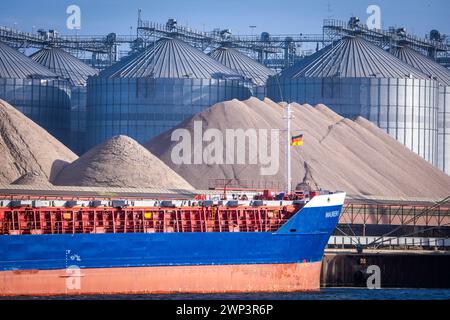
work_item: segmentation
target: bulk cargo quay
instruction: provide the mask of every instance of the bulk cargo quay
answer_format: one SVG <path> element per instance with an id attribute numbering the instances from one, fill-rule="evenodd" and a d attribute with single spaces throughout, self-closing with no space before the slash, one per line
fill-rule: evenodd
<path id="1" fill-rule="evenodd" d="M 433 288 L 446 289 L 450 287 L 450 278 L 447 271 L 450 266 L 450 196 L 437 202 L 430 199 L 415 200 L 373 199 L 359 200 L 348 197 L 337 228 L 329 241 L 322 264 L 321 287 L 366 287 L 368 278 L 372 275 L 374 267 L 378 269 L 381 280 L 380 285 L 384 288 Z"/>
<path id="2" fill-rule="evenodd" d="M 46 197 L 28 197 L 28 200 L 18 200 L 18 195 L 2 199 L 0 210 L 0 295 L 31 295 L 123 294 L 152 293 L 286 292 L 319 290 L 320 286 L 321 263 L 325 247 L 338 222 L 346 193 L 315 193 L 309 194 L 301 200 L 289 201 L 259 198 L 255 200 L 202 200 L 198 196 L 189 200 L 106 200 L 99 197 L 95 200 L 65 200 L 61 198 L 50 200 Z"/>

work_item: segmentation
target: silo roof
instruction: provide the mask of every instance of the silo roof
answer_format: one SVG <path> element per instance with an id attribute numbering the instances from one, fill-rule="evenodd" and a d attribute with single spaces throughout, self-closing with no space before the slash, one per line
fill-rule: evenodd
<path id="1" fill-rule="evenodd" d="M 72 85 L 79 86 L 84 86 L 89 76 L 97 75 L 98 71 L 94 69 L 67 52 L 59 48 L 45 48 L 30 56 L 33 60 L 46 67 L 61 77 L 69 80 Z"/>
<path id="2" fill-rule="evenodd" d="M 16 50 L 3 43 L 0 42 L 0 78 L 20 79 L 37 78 L 55 78 L 58 76 L 47 68 L 43 66 Z"/>
<path id="3" fill-rule="evenodd" d="M 247 78 L 251 79 L 252 82 L 257 85 L 265 85 L 267 80 L 269 76 L 274 75 L 276 72 L 270 69 L 256 61 L 252 59 L 246 55 L 233 48 L 223 46 L 210 53 L 210 56 L 224 65 L 237 72 L 241 75 Z"/>
<path id="4" fill-rule="evenodd" d="M 443 85 L 450 86 L 450 70 L 441 65 L 422 54 L 408 47 L 398 47 L 393 49 L 392 53 L 396 56 L 401 60 L 416 68 L 425 74 L 435 79 Z"/>
<path id="5" fill-rule="evenodd" d="M 280 74 L 280 77 L 294 78 L 307 77 L 338 77 L 342 78 L 346 77 L 361 78 L 405 78 L 428 79 L 428 77 L 415 68 L 400 60 L 393 55 L 387 52 L 381 48 L 361 38 L 348 36 L 339 40 L 297 63 Z"/>
<path id="6" fill-rule="evenodd" d="M 101 72 L 98 77 L 111 78 L 142 78 L 146 77 L 159 78 L 185 78 L 206 79 L 243 78 L 235 72 L 199 50 L 178 39 L 170 38 L 161 38 L 155 44 L 148 47 L 142 52 L 138 53 L 126 58 Z"/>

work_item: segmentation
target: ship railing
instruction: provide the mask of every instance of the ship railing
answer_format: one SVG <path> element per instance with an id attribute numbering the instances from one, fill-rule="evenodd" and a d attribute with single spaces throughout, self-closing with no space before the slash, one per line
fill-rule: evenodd
<path id="1" fill-rule="evenodd" d="M 208 182 L 208 188 L 211 190 L 222 190 L 247 191 L 261 191 L 266 190 L 279 191 L 284 189 L 284 185 L 280 181 L 260 180 L 254 180 L 232 179 L 210 179 Z"/>
<path id="2" fill-rule="evenodd" d="M 426 237 L 385 237 L 381 240 L 382 245 L 376 248 L 400 249 L 407 248 L 424 248 L 429 249 L 444 248 L 449 251 L 450 247 L 450 239 L 446 238 Z M 374 236 L 331 236 L 328 242 L 328 248 L 341 249 L 354 248 L 356 242 L 361 245 L 368 245 L 378 238 Z"/>
<path id="3" fill-rule="evenodd" d="M 124 221 L 118 221 L 114 224 L 95 225 L 80 223 L 69 223 L 65 225 L 61 222 L 55 222 L 52 226 L 29 223 L 24 223 L 14 224 L 7 222 L 2 224 L 0 235 L 25 235 L 30 234 L 34 235 L 43 234 L 63 234 L 102 233 L 167 233 L 206 232 L 276 232 L 288 220 L 281 220 L 275 223 L 265 224 L 255 220 L 247 220 L 247 222 L 241 224 L 224 222 L 220 223 L 216 222 L 210 223 L 202 221 L 192 221 L 186 222 L 171 220 L 166 225 L 156 223 L 151 225 L 143 223 L 135 223 L 131 225 L 124 225 Z"/>
<path id="4" fill-rule="evenodd" d="M 250 216 L 229 215 L 217 213 L 213 216 L 200 215 L 187 218 L 180 215 L 173 215 L 169 218 L 166 214 L 150 215 L 145 219 L 145 215 L 129 216 L 122 215 L 119 219 L 112 211 L 87 217 L 83 215 L 50 215 L 35 213 L 22 216 L 15 212 L 5 215 L 0 221 L 0 235 L 76 234 L 81 233 L 134 233 L 209 232 L 274 232 L 287 222 L 292 214 L 278 215 L 263 214 Z"/>

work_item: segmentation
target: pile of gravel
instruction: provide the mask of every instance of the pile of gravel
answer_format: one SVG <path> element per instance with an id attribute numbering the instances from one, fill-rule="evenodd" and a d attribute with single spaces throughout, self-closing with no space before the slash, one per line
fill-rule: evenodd
<path id="1" fill-rule="evenodd" d="M 408 149 L 370 122 L 360 117 L 354 121 L 342 117 L 323 105 L 312 106 L 293 103 L 292 134 L 304 133 L 304 147 L 292 147 L 292 167 L 293 185 L 302 184 L 316 189 L 341 190 L 353 195 L 360 195 L 394 197 L 416 197 L 438 199 L 448 196 L 450 189 L 450 177 Z M 277 104 L 267 99 L 263 101 L 254 98 L 244 101 L 233 100 L 219 103 L 194 116 L 173 129 L 154 138 L 145 144 L 149 150 L 196 188 L 207 188 L 214 179 L 233 179 L 253 181 L 265 181 L 285 183 L 285 133 L 281 131 L 285 128 L 283 104 Z M 172 150 L 178 142 L 171 141 L 172 131 L 181 128 L 187 129 L 194 136 L 194 121 L 202 121 L 203 131 L 214 128 L 223 132 L 227 129 L 280 129 L 279 171 L 274 176 L 262 176 L 259 164 L 249 164 L 248 156 L 245 164 L 175 164 L 171 157 Z M 192 144 L 191 154 L 202 152 L 200 148 L 195 149 Z M 204 149 L 209 142 L 203 142 Z"/>
<path id="2" fill-rule="evenodd" d="M 64 168 L 55 179 L 54 184 L 68 186 L 118 187 L 131 188 L 152 188 L 175 189 L 193 189 L 191 185 L 146 149 L 133 139 L 122 135 L 114 137 L 95 147 L 88 151 L 77 160 Z"/>
<path id="3" fill-rule="evenodd" d="M 76 155 L 42 128 L 5 101 L 0 100 L 0 184 L 9 184 L 29 172 L 35 172 L 41 177 L 40 181 L 52 180 L 66 164 L 78 159 Z"/>
<path id="4" fill-rule="evenodd" d="M 35 186 L 48 186 L 46 187 L 53 185 L 47 180 L 49 179 L 40 172 L 36 171 L 31 171 L 33 172 L 28 172 L 26 173 L 18 179 L 11 183 L 13 185 Z"/>

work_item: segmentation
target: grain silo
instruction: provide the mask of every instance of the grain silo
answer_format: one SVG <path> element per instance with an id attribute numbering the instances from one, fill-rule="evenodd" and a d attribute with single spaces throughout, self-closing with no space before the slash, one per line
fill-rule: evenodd
<path id="1" fill-rule="evenodd" d="M 0 43 L 0 98 L 8 102 L 28 117 L 41 126 L 65 145 L 69 146 L 70 140 L 70 85 L 66 80 L 58 78 L 56 74 L 14 49 L 3 43 Z"/>
<path id="2" fill-rule="evenodd" d="M 58 48 L 45 48 L 31 55 L 32 59 L 49 69 L 62 78 L 67 79 L 71 86 L 71 114 L 70 125 L 71 143 L 70 147 L 76 154 L 81 154 L 86 151 L 85 144 L 86 126 L 87 82 L 87 78 L 97 74 L 97 71 L 62 49 Z"/>
<path id="3" fill-rule="evenodd" d="M 436 164 L 437 120 L 437 92 L 438 86 L 437 82 L 413 67 L 401 61 L 391 54 L 361 38 L 357 37 L 347 36 L 326 47 L 283 71 L 280 75 L 269 78 L 268 85 L 268 93 L 271 98 L 278 101 L 284 100 L 293 102 L 315 104 L 322 103 L 327 105 L 346 118 L 365 117 L 383 129 L 396 139 L 431 163 Z"/>
<path id="4" fill-rule="evenodd" d="M 437 119 L 438 132 L 437 141 L 437 166 L 449 175 L 450 173 L 450 70 L 437 63 L 424 55 L 408 47 L 404 46 L 405 47 L 397 47 L 392 50 L 393 54 L 403 61 L 418 69 L 422 72 L 437 80 L 439 84 L 439 105 Z"/>
<path id="5" fill-rule="evenodd" d="M 189 117 L 218 102 L 235 98 L 244 99 L 250 96 L 250 83 L 246 81 L 238 74 L 197 49 L 178 39 L 170 38 L 162 38 L 143 51 L 127 58 L 103 71 L 99 75 L 88 79 L 88 104 L 87 108 L 88 122 L 88 145 L 92 146 L 116 135 L 127 135 L 142 143 L 159 134 L 175 126 Z"/>
<path id="6" fill-rule="evenodd" d="M 251 81 L 253 85 L 252 95 L 261 99 L 266 98 L 266 85 L 268 77 L 277 73 L 274 70 L 270 69 L 233 48 L 225 46 L 222 46 L 211 52 L 210 56 L 224 65 L 235 71 Z"/>

